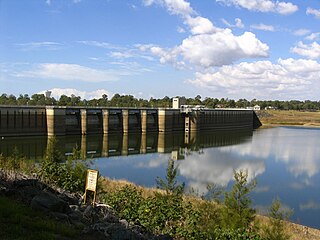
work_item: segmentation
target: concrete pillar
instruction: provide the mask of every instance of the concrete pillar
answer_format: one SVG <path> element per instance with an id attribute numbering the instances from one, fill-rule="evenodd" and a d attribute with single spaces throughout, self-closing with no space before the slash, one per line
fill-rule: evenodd
<path id="1" fill-rule="evenodd" d="M 141 154 L 145 154 L 147 151 L 147 134 L 144 132 L 142 132 L 141 137 L 140 152 Z"/>
<path id="2" fill-rule="evenodd" d="M 128 133 L 129 131 L 129 111 L 127 109 L 123 109 L 122 112 L 122 119 L 123 129 L 123 133 Z"/>
<path id="3" fill-rule="evenodd" d="M 82 135 L 86 135 L 88 130 L 87 127 L 87 109 L 82 109 L 80 110 L 81 118 L 81 131 Z"/>
<path id="4" fill-rule="evenodd" d="M 109 153 L 109 141 L 108 134 L 104 134 L 103 136 L 102 149 L 101 156 L 104 157 L 108 157 Z"/>
<path id="5" fill-rule="evenodd" d="M 126 133 L 123 134 L 122 144 L 122 148 L 121 155 L 126 155 L 124 156 L 128 155 L 128 134 Z"/>
<path id="6" fill-rule="evenodd" d="M 147 131 L 147 110 L 142 110 L 140 111 L 141 119 L 141 129 L 142 133 L 146 133 Z"/>
<path id="7" fill-rule="evenodd" d="M 102 110 L 103 126 L 103 133 L 106 134 L 109 132 L 109 110 Z"/>
<path id="8" fill-rule="evenodd" d="M 55 136 L 61 135 L 65 135 L 66 133 L 66 126 L 65 122 L 66 116 L 66 110 L 65 108 L 57 107 L 48 107 L 46 108 L 47 126 L 47 132 L 48 136 L 52 136 L 57 135 Z"/>
<path id="9" fill-rule="evenodd" d="M 159 109 L 158 112 L 158 126 L 159 132 L 173 131 L 172 130 L 172 112 L 170 110 L 166 109 Z"/>

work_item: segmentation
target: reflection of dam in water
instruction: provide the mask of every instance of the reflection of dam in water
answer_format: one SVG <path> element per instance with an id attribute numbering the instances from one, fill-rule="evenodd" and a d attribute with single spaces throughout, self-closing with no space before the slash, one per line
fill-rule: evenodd
<path id="1" fill-rule="evenodd" d="M 161 153 L 168 153 L 172 152 L 172 159 L 183 159 L 183 155 L 191 151 L 198 151 L 203 148 L 238 144 L 244 141 L 253 134 L 251 130 L 241 131 L 189 132 L 190 133 L 180 132 L 176 133 L 170 132 L 130 134 L 115 134 L 93 135 L 82 135 L 64 136 L 56 137 L 58 140 L 59 150 L 67 156 L 72 153 L 73 148 L 77 147 L 81 149 L 82 153 L 89 158 L 108 157 L 124 155 L 142 154 L 158 152 Z M 30 159 L 41 159 L 44 154 L 50 137 L 21 137 L 17 138 L 6 138 L 0 140 L 0 152 L 5 156 L 10 156 L 13 152 L 16 147 L 20 153 Z"/>

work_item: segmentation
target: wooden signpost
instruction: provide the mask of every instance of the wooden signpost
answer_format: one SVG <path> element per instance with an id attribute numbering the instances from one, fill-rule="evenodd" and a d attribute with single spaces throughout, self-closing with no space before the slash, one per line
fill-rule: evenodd
<path id="1" fill-rule="evenodd" d="M 87 171 L 86 184 L 84 198 L 84 203 L 86 203 L 87 190 L 88 191 L 90 191 L 94 193 L 94 195 L 92 205 L 96 204 L 95 203 L 96 197 L 96 189 L 98 177 L 98 172 L 99 171 L 93 170 L 88 169 Z"/>

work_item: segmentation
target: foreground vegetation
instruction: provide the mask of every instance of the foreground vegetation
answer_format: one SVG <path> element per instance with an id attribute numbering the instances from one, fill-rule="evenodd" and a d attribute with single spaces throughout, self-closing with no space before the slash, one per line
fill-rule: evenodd
<path id="1" fill-rule="evenodd" d="M 27 94 L 21 94 L 17 97 L 13 95 L 8 95 L 4 93 L 0 96 L 0 105 L 42 105 L 77 106 L 94 106 L 117 107 L 172 107 L 172 98 L 167 96 L 166 96 L 161 99 L 151 98 L 148 100 L 140 98 L 138 99 L 131 95 L 125 95 L 115 94 L 110 100 L 106 94 L 104 94 L 99 98 L 88 99 L 83 99 L 79 96 L 71 95 L 72 96 L 61 95 L 59 99 L 56 99 L 52 97 L 47 97 L 43 94 L 33 94 L 31 97 Z M 202 105 L 209 108 L 241 108 L 252 107 L 258 104 L 263 110 L 267 107 L 280 110 L 298 110 L 313 111 L 320 110 L 320 101 L 312 101 L 308 100 L 302 101 L 295 100 L 285 101 L 258 100 L 254 99 L 250 100 L 243 99 L 235 100 L 224 98 L 219 99 L 215 98 L 207 97 L 203 99 L 199 94 L 193 98 L 186 98 L 186 104 L 191 105 Z"/>
<path id="2" fill-rule="evenodd" d="M 15 239 L 21 239 L 40 240 L 45 239 L 49 240 L 60 239 L 64 239 L 68 238 L 75 239 L 79 236 L 78 233 L 79 231 L 73 227 L 60 223 L 49 218 L 42 213 L 34 211 L 30 208 L 23 205 L 8 198 L 0 196 L 0 238 L 4 240 Z"/>
<path id="3" fill-rule="evenodd" d="M 131 224 L 140 225 L 146 230 L 156 235 L 165 234 L 178 239 L 269 239 L 289 239 L 286 221 L 290 214 L 282 209 L 279 201 L 275 200 L 270 209 L 269 219 L 260 222 L 251 204 L 250 193 L 256 186 L 256 181 L 248 182 L 248 173 L 244 170 L 234 172 L 234 184 L 230 191 L 223 191 L 213 184 L 210 188 L 211 193 L 208 199 L 184 195 L 184 184 L 177 182 L 177 168 L 174 161 L 169 160 L 165 179 L 157 178 L 156 180 L 158 189 L 149 190 L 130 184 L 121 184 L 117 185 L 111 184 L 109 180 L 101 178 L 99 182 L 99 201 L 110 205 L 121 219 L 125 219 Z M 83 192 L 85 181 L 85 174 L 89 164 L 81 159 L 80 150 L 74 149 L 74 156 L 65 161 L 58 150 L 56 141 L 53 137 L 49 143 L 46 154 L 42 162 L 35 164 L 28 162 L 16 152 L 11 157 L 7 158 L 0 156 L 0 169 L 4 169 L 11 174 L 22 171 L 29 173 L 36 173 L 38 177 L 49 184 L 64 188 L 74 192 Z M 9 202 L 1 197 L 0 207 L 4 206 L 9 212 L 4 211 L 0 211 L 4 215 L 0 216 L 2 224 L 9 224 L 8 229 L 18 228 L 17 233 L 23 234 L 25 229 L 24 220 L 20 217 L 19 212 L 23 215 L 37 219 L 30 210 L 18 207 L 6 207 Z M 54 236 L 61 235 L 72 238 L 75 234 L 73 228 L 64 230 L 57 225 L 52 230 L 45 225 L 51 226 L 51 222 L 39 224 L 34 220 L 33 225 L 43 229 L 40 233 L 35 232 L 32 239 L 39 239 L 43 238 L 54 239 Z M 9 216 L 17 215 L 17 222 L 4 220 Z M 11 239 L 10 231 L 0 233 L 9 239 Z M 19 213 L 12 213 L 8 210 L 13 208 Z M 62 229 L 57 233 L 55 229 Z M 42 233 L 47 231 L 49 235 Z"/>

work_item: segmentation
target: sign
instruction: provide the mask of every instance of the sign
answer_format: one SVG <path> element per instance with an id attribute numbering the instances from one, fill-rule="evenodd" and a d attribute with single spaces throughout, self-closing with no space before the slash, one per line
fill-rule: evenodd
<path id="1" fill-rule="evenodd" d="M 94 196 L 92 204 L 94 205 L 95 203 L 96 195 L 96 191 L 98 176 L 98 171 L 88 169 L 90 170 L 87 170 L 86 184 L 84 198 L 84 202 L 85 204 L 86 200 L 87 191 L 92 191 L 94 194 Z"/>

